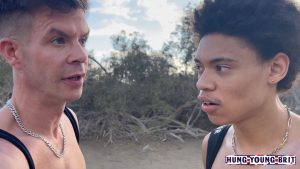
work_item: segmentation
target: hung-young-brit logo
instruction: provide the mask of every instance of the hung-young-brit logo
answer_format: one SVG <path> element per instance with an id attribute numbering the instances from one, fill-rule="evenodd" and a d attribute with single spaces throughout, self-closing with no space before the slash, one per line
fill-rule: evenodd
<path id="1" fill-rule="evenodd" d="M 225 156 L 225 163 L 229 165 L 296 165 L 296 156 L 292 155 L 227 155 L 229 156 Z"/>

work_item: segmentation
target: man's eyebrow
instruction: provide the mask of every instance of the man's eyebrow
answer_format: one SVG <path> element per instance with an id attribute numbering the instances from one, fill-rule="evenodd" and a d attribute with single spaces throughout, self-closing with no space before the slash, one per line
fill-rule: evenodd
<path id="1" fill-rule="evenodd" d="M 231 58 L 223 57 L 216 57 L 212 59 L 209 61 L 212 65 L 213 64 L 220 62 L 235 62 L 236 60 Z M 202 63 L 201 62 L 198 58 L 194 58 L 194 62 L 198 63 Z"/>
<path id="2" fill-rule="evenodd" d="M 216 57 L 210 60 L 209 62 L 212 64 L 214 64 L 220 62 L 236 62 L 236 60 L 231 58 L 220 56 L 222 57 Z"/>
<path id="3" fill-rule="evenodd" d="M 51 28 L 46 34 L 46 37 L 48 35 L 49 36 L 55 34 L 53 35 L 57 35 L 65 37 L 69 37 L 69 35 L 63 31 L 59 29 L 55 28 Z"/>
<path id="4" fill-rule="evenodd" d="M 87 32 L 83 34 L 83 36 L 88 37 L 90 32 L 90 30 L 89 28 Z"/>
<path id="5" fill-rule="evenodd" d="M 51 28 L 47 33 L 47 35 L 55 34 L 65 37 L 70 37 L 70 35 L 69 35 L 63 31 L 59 29 L 55 28 Z M 90 30 L 87 31 L 87 32 L 82 35 L 83 36 L 89 36 Z"/>

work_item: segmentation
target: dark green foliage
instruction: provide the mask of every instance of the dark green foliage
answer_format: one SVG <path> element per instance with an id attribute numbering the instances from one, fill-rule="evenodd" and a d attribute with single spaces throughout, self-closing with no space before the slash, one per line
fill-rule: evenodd
<path id="1" fill-rule="evenodd" d="M 180 24 L 176 26 L 176 30 L 172 32 L 170 39 L 170 40 L 165 43 L 164 44 L 162 50 L 163 54 L 167 56 L 172 58 L 175 57 L 179 57 L 181 60 L 185 65 L 190 64 L 190 61 L 193 61 L 194 53 L 196 51 L 197 37 L 193 32 L 193 28 L 192 24 L 193 20 L 193 13 L 194 7 L 190 5 L 189 5 L 185 8 L 185 12 L 184 15 L 181 19 L 181 24 Z"/>
<path id="2" fill-rule="evenodd" d="M 121 137 L 132 137 L 137 138 L 139 133 L 145 134 L 149 130 L 148 132 L 156 133 L 151 129 L 162 126 L 167 127 L 171 122 L 168 120 L 164 120 L 159 117 L 165 117 L 175 121 L 181 112 L 176 112 L 177 108 L 185 104 L 186 102 L 195 100 L 197 93 L 195 86 L 195 79 L 193 74 L 188 74 L 172 73 L 173 66 L 169 62 L 162 54 L 149 52 L 145 47 L 147 45 L 145 40 L 139 39 L 143 36 L 137 36 L 138 34 L 128 37 L 123 32 L 119 35 L 115 35 L 113 44 L 117 44 L 119 52 L 112 55 L 108 62 L 108 73 L 103 73 L 102 69 L 94 68 L 90 69 L 86 83 L 83 97 L 77 102 L 70 105 L 76 109 L 80 120 L 86 120 L 84 125 L 82 131 L 86 136 L 103 136 L 107 134 L 112 138 Z M 127 46 L 135 46 L 134 48 Z"/>

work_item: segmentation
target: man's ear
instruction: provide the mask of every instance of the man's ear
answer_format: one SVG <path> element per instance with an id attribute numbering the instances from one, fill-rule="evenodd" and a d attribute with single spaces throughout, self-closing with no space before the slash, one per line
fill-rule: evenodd
<path id="1" fill-rule="evenodd" d="M 283 53 L 279 52 L 281 53 L 277 53 L 274 58 L 271 59 L 269 63 L 270 67 L 269 79 L 268 80 L 269 84 L 276 84 L 285 77 L 288 71 L 290 61 L 288 56 L 284 53 Z"/>
<path id="2" fill-rule="evenodd" d="M 2 56 L 6 61 L 8 63 L 12 66 L 14 67 L 18 67 L 20 66 L 20 62 L 17 52 L 18 54 L 18 45 L 16 41 L 10 38 L 4 38 L 0 40 L 0 52 Z"/>

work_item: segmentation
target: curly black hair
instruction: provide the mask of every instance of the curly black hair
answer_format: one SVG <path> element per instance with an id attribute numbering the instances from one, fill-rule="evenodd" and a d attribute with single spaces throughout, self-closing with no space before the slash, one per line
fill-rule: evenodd
<path id="1" fill-rule="evenodd" d="M 300 13 L 296 5 L 290 0 L 204 0 L 204 1 L 201 7 L 195 10 L 194 17 L 194 31 L 199 35 L 200 39 L 206 35 L 217 33 L 237 37 L 246 41 L 258 54 L 262 61 L 267 61 L 274 57 L 277 53 L 282 52 L 288 55 L 290 62 L 289 69 L 286 77 L 279 82 L 277 86 L 277 91 L 285 91 L 290 88 L 291 88 L 300 70 Z"/>

